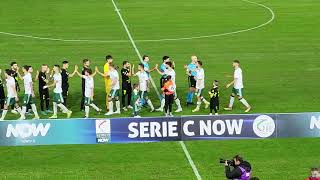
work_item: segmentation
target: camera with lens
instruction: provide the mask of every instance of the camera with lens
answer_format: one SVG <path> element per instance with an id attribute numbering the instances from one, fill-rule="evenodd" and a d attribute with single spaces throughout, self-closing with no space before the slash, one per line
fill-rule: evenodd
<path id="1" fill-rule="evenodd" d="M 225 160 L 226 159 L 221 158 L 220 159 L 219 163 L 223 163 L 224 165 L 225 161 L 227 161 L 227 164 L 230 166 L 235 166 L 235 164 L 234 160 Z"/>

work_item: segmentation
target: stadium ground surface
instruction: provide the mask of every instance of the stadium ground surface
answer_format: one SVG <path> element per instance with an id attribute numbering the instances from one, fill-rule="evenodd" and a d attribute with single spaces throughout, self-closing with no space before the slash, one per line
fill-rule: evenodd
<path id="1" fill-rule="evenodd" d="M 230 79 L 225 76 L 232 74 L 231 60 L 237 58 L 241 61 L 245 79 L 245 96 L 253 107 L 252 113 L 319 111 L 318 75 L 320 71 L 318 25 L 320 1 L 311 0 L 299 1 L 253 0 L 272 9 L 275 14 L 275 19 L 264 27 L 250 31 L 231 35 L 197 39 L 153 42 L 136 41 L 137 48 L 143 54 L 148 54 L 151 58 L 151 65 L 160 64 L 162 55 L 169 55 L 176 65 L 178 93 L 184 103 L 187 90 L 187 82 L 182 65 L 189 63 L 190 55 L 195 54 L 204 62 L 207 90 L 214 79 L 220 80 L 221 106 L 227 106 L 230 91 L 223 87 Z M 16 59 L 20 65 L 29 64 L 36 68 L 45 63 L 52 65 L 59 63 L 66 57 L 72 64 L 80 65 L 83 58 L 90 58 L 93 62 L 92 67 L 97 66 L 102 70 L 105 54 L 112 54 L 118 67 L 125 58 L 138 65 L 139 59 L 116 12 L 111 0 L 101 1 L 78 1 L 74 0 L 62 1 L 24 0 L 26 1 L 4 1 L 0 3 L 0 31 L 33 36 L 66 39 L 85 39 L 101 41 L 119 41 L 115 42 L 70 42 L 45 40 L 0 34 L 0 69 L 7 68 L 11 59 Z M 5 179 L 184 179 L 196 179 L 179 143 L 174 142 L 164 143 L 116 145 L 79 145 L 23 147 L 1 147 L 0 178 Z M 252 28 L 269 21 L 272 16 L 269 10 L 256 4 L 240 0 L 163 0 L 159 1 L 143 0 L 135 1 L 117 0 L 116 3 L 134 39 L 138 40 L 171 39 L 220 34 Z M 262 179 L 302 179 L 306 177 L 310 166 L 320 163 L 317 153 L 320 143 L 318 139 L 276 139 L 268 140 L 212 141 L 185 142 L 187 147 L 203 179 L 224 179 L 222 166 L 218 164 L 218 157 L 228 158 L 239 152 L 253 164 L 254 174 Z M 71 81 L 69 96 L 69 106 L 74 112 L 73 117 L 82 117 L 84 112 L 79 112 L 81 80 L 75 76 Z M 103 79 L 97 76 L 96 81 L 95 97 L 97 104 L 103 107 L 105 103 Z M 237 102 L 233 113 L 243 113 L 243 107 Z M 154 89 L 150 89 L 154 105 L 159 105 Z M 192 107 L 184 107 L 184 112 L 176 115 L 191 115 Z M 159 116 L 161 113 L 150 113 L 144 109 L 142 116 Z M 160 77 L 156 74 L 152 74 L 157 84 Z M 206 109 L 198 114 L 209 114 Z M 131 113 L 122 113 L 121 116 L 129 116 Z M 18 118 L 11 114 L 10 119 Z M 91 114 L 96 117 L 104 116 Z"/>

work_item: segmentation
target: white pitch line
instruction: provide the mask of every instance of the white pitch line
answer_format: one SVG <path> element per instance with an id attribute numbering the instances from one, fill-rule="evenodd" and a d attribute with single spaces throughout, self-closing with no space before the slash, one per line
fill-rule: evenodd
<path id="1" fill-rule="evenodd" d="M 141 63 L 143 63 L 142 57 L 141 54 L 138 49 L 128 28 L 120 12 L 120 11 L 114 1 L 115 0 L 112 0 L 113 5 L 119 17 L 126 32 L 129 38 L 131 43 L 135 50 Z M 159 99 L 160 99 L 160 94 L 150 74 L 150 79 L 151 83 L 157 94 Z"/>
<path id="2" fill-rule="evenodd" d="M 171 41 L 188 40 L 197 39 L 201 39 L 215 37 L 225 36 L 230 35 L 237 34 L 254 30 L 261 28 L 271 23 L 275 18 L 275 14 L 273 10 L 269 7 L 263 4 L 262 4 L 248 0 L 240 0 L 242 1 L 253 4 L 262 7 L 267 10 L 271 14 L 271 18 L 267 21 L 259 25 L 255 26 L 251 28 L 234 31 L 225 33 L 207 35 L 199 36 L 187 37 L 175 38 L 155 39 L 147 39 L 135 40 L 135 42 L 154 42 Z M 80 42 L 101 43 L 125 43 L 129 41 L 125 40 L 100 40 L 80 39 L 66 39 L 58 38 L 44 37 L 36 36 L 6 32 L 1 32 L 0 30 L 0 34 L 2 34 L 10 36 L 20 37 L 36 39 L 41 40 L 60 41 L 63 42 Z"/>
<path id="3" fill-rule="evenodd" d="M 113 5 L 117 13 L 130 40 L 132 45 L 134 48 L 141 62 L 142 62 L 142 57 L 136 45 L 128 28 L 114 0 L 112 0 Z M 189 153 L 186 146 L 185 145 L 183 141 L 180 141 L 180 144 L 189 162 L 190 166 L 191 166 L 194 173 L 197 178 L 197 180 L 202 180 L 200 175 Z M 150 75 L 150 77 L 153 87 L 157 93 L 159 98 L 160 98 L 160 94 L 158 90 L 151 77 Z"/>
<path id="4" fill-rule="evenodd" d="M 180 144 L 189 162 L 190 166 L 191 166 L 194 173 L 197 178 L 197 180 L 202 180 L 201 176 L 198 171 L 196 166 L 193 161 L 189 152 L 183 141 L 180 141 Z"/>

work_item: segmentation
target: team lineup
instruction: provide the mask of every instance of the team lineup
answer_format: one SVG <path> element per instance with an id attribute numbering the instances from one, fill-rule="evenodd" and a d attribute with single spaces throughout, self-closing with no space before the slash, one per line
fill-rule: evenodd
<path id="1" fill-rule="evenodd" d="M 89 118 L 90 108 L 94 109 L 98 114 L 104 111 L 94 102 L 94 76 L 99 75 L 105 80 L 106 108 L 106 117 L 115 114 L 119 114 L 123 111 L 132 111 L 132 117 L 141 117 L 141 108 L 149 108 L 151 112 L 155 111 L 164 112 L 165 117 L 173 117 L 173 104 L 176 104 L 177 108 L 174 112 L 183 112 L 180 99 L 177 93 L 175 65 L 174 61 L 171 61 L 169 56 L 163 56 L 161 65 L 156 64 L 152 69 L 149 65 L 149 57 L 145 55 L 140 64 L 136 67 L 128 61 L 123 61 L 121 72 L 121 81 L 118 68 L 113 62 L 113 57 L 107 54 L 103 72 L 101 72 L 98 67 L 90 68 L 90 60 L 85 58 L 82 62 L 83 66 L 80 73 L 79 68 L 76 64 L 72 73 L 68 73 L 69 61 L 63 61 L 61 66 L 55 64 L 51 70 L 45 63 L 41 65 L 34 78 L 31 76 L 34 72 L 33 67 L 25 65 L 20 69 L 17 62 L 11 62 L 11 68 L 2 72 L 0 69 L 0 108 L 2 112 L 0 120 L 5 120 L 9 109 L 11 113 L 20 115 L 19 121 L 26 119 L 26 113 L 33 111 L 34 119 L 39 119 L 41 115 L 51 115 L 48 119 L 57 119 L 59 110 L 69 118 L 72 116 L 72 111 L 68 109 L 68 103 L 69 79 L 75 76 L 79 76 L 82 80 L 82 96 L 80 110 L 84 112 L 84 118 Z M 203 103 L 205 109 L 210 108 L 210 115 L 218 115 L 219 107 L 219 80 L 213 80 L 209 91 L 205 93 L 205 72 L 203 68 L 203 62 L 195 56 L 191 56 L 191 60 L 190 64 L 184 66 L 185 71 L 188 78 L 189 88 L 186 98 L 186 102 L 187 106 L 194 106 L 193 113 L 199 112 Z M 228 107 L 223 109 L 231 112 L 236 96 L 245 107 L 245 112 L 249 112 L 252 108 L 249 104 L 243 97 L 243 80 L 242 71 L 239 60 L 234 60 L 232 63 L 234 70 L 233 80 L 225 86 L 228 88 L 233 86 Z M 159 83 L 161 88 L 160 107 L 155 109 L 149 94 L 151 84 L 151 73 L 155 71 L 161 76 Z M 36 94 L 34 90 L 34 82 L 38 81 L 38 93 L 40 101 L 40 115 L 39 115 L 35 102 Z M 23 100 L 20 107 L 20 102 L 18 94 L 20 90 L 19 81 L 23 81 L 24 93 Z M 131 84 L 131 78 L 138 78 L 138 84 Z M 52 99 L 52 112 L 50 109 L 50 102 Z M 192 103 L 195 96 L 197 103 Z M 207 95 L 211 100 L 205 99 Z M 7 90 L 5 94 L 4 87 Z"/>

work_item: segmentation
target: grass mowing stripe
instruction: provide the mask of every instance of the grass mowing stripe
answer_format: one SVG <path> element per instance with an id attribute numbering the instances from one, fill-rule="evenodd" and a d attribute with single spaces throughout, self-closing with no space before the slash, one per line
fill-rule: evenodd
<path id="1" fill-rule="evenodd" d="M 135 43 L 129 30 L 128 29 L 126 24 L 117 6 L 114 1 L 115 0 L 112 0 L 113 5 L 117 13 L 130 40 L 132 45 L 134 48 L 141 62 L 142 62 L 142 57 Z M 190 165 L 191 166 L 194 173 L 198 180 L 202 180 L 200 175 L 197 169 L 197 168 L 194 163 L 183 141 L 180 141 L 180 144 L 187 158 Z M 156 92 L 159 98 L 160 98 L 160 94 L 153 80 L 150 75 L 150 77 L 152 85 Z"/>
<path id="2" fill-rule="evenodd" d="M 120 19 L 127 34 L 133 47 L 134 47 L 135 51 L 136 52 L 141 63 L 143 62 L 141 54 L 138 49 L 136 45 L 128 28 L 120 12 L 120 11 L 114 1 L 115 0 L 112 0 L 113 5 Z M 152 84 L 152 85 L 156 92 L 160 100 L 160 94 L 150 74 L 150 80 Z"/>

